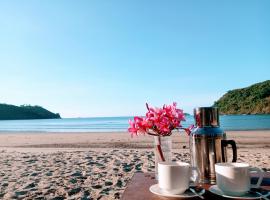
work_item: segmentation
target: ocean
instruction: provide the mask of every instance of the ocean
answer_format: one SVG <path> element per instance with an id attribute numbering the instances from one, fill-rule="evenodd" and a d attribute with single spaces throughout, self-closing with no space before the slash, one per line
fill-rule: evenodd
<path id="1" fill-rule="evenodd" d="M 131 117 L 99 117 L 95 118 L 74 118 L 54 119 L 32 120 L 0 120 L 0 133 L 9 132 L 110 132 L 127 131 L 128 125 L 128 120 L 133 118 Z M 270 115 L 227 115 L 223 116 L 220 116 L 220 122 L 221 126 L 225 131 L 232 130 L 270 130 Z M 186 121 L 182 123 L 183 127 L 187 127 L 195 122 L 192 116 L 187 116 Z"/>

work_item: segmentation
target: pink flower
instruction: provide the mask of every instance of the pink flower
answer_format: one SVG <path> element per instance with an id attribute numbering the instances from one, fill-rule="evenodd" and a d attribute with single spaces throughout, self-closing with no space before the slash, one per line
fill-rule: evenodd
<path id="1" fill-rule="evenodd" d="M 172 131 L 173 130 L 178 128 L 181 127 L 181 121 L 185 121 L 185 117 L 182 109 L 177 109 L 177 105 L 175 102 L 171 105 L 164 105 L 163 108 L 153 108 L 146 104 L 146 106 L 148 110 L 146 114 L 145 118 L 141 117 L 134 117 L 134 122 L 130 120 L 129 122 L 130 126 L 128 130 L 132 135 L 134 134 L 139 135 L 137 134 L 142 134 L 149 133 L 149 131 L 153 132 L 157 135 L 170 135 Z"/>
<path id="2" fill-rule="evenodd" d="M 129 131 L 133 136 L 133 134 L 137 134 L 137 130 L 135 126 L 135 122 L 134 122 L 131 120 L 129 120 L 129 125 L 130 125 L 128 129 L 128 133 Z"/>

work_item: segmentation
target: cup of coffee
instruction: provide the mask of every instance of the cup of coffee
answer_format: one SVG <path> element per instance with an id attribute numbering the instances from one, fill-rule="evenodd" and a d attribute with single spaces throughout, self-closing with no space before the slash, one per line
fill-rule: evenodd
<path id="1" fill-rule="evenodd" d="M 159 162 L 158 165 L 158 180 L 159 188 L 166 194 L 181 194 L 185 192 L 189 187 L 192 180 L 196 184 L 198 176 L 197 169 L 192 167 L 191 167 L 189 163 L 181 162 Z M 195 173 L 192 172 L 195 171 Z"/>
<path id="2" fill-rule="evenodd" d="M 251 188 L 256 188 L 260 187 L 263 177 L 263 170 L 254 167 L 250 167 L 250 165 L 246 163 L 217 163 L 216 165 L 215 163 L 216 180 L 218 188 L 224 192 L 224 194 L 230 195 L 233 196 L 241 196 L 248 192 Z M 259 177 L 257 184 L 251 184 L 251 181 L 250 174 L 254 172 L 258 173 Z"/>

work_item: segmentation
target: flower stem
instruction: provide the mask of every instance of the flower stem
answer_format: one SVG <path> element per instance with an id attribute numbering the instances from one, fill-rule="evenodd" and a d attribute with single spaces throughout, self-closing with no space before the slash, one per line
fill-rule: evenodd
<path id="1" fill-rule="evenodd" d="M 161 146 L 161 139 L 159 135 L 158 138 L 158 144 L 155 146 L 157 146 L 157 150 L 159 154 L 161 161 L 165 162 L 163 161 L 165 161 Z"/>

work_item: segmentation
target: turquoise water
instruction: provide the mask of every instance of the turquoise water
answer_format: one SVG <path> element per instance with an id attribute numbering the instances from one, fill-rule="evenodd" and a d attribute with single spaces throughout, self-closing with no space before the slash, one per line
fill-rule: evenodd
<path id="1" fill-rule="evenodd" d="M 55 119 L 33 120 L 6 120 L 0 121 L 0 132 L 32 131 L 35 132 L 107 132 L 126 131 L 128 127 L 128 120 L 133 117 L 101 117 L 99 118 L 77 118 Z M 225 130 L 270 130 L 270 115 L 228 115 L 224 116 L 220 116 L 221 126 Z M 187 116 L 186 120 L 183 124 L 184 128 L 194 123 L 193 116 Z"/>

